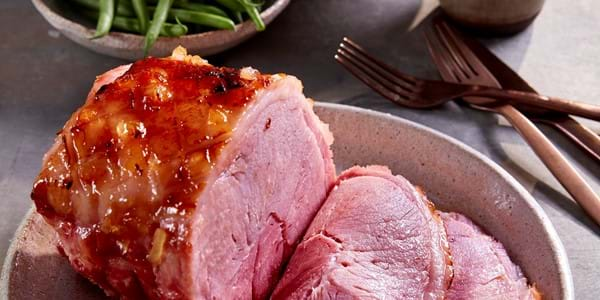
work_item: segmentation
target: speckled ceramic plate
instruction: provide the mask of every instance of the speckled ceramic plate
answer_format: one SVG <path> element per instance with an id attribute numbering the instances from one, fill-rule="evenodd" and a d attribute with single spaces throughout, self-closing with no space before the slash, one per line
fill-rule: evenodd
<path id="1" fill-rule="evenodd" d="M 73 12 L 64 0 L 31 0 L 35 7 L 50 24 L 71 40 L 87 48 L 99 53 L 115 57 L 132 60 L 140 59 L 143 55 L 144 37 L 140 35 L 120 32 L 113 32 L 102 38 L 90 40 L 95 31 L 95 26 Z M 215 54 L 233 47 L 248 39 L 257 33 L 255 26 L 250 20 L 236 26 L 234 30 L 215 30 L 202 33 L 190 34 L 179 37 L 160 37 L 150 51 L 150 55 L 157 57 L 162 57 L 170 55 L 171 51 L 179 45 L 186 47 L 190 53 L 205 56 Z M 274 0 L 270 6 L 260 14 L 266 26 L 288 6 L 290 0 Z"/>
<path id="2" fill-rule="evenodd" d="M 515 179 L 493 162 L 462 143 L 420 125 L 389 115 L 347 106 L 317 103 L 316 110 L 323 121 L 329 124 L 335 138 L 333 149 L 338 171 L 354 165 L 382 164 L 390 167 L 394 173 L 403 175 L 415 184 L 423 187 L 439 209 L 460 212 L 473 219 L 504 244 L 514 262 L 521 266 L 526 275 L 544 295 L 544 299 L 574 299 L 573 284 L 565 252 L 555 230 L 540 207 L 532 197 Z M 17 232 L 4 266 L 0 290 L 3 299 L 100 299 L 104 297 L 100 290 L 74 272 L 66 260 L 57 253 L 53 232 L 36 213 L 30 213 Z"/>

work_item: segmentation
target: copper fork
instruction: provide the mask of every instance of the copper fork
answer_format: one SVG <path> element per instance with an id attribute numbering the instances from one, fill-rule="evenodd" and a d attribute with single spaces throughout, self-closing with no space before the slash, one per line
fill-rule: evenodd
<path id="1" fill-rule="evenodd" d="M 595 120 L 600 120 L 600 106 L 557 98 L 549 97 L 527 92 L 509 90 L 472 83 L 468 84 L 462 83 L 452 83 L 441 81 L 419 79 L 396 70 L 367 53 L 363 48 L 345 36 L 334 58 L 359 79 L 386 98 L 401 105 L 414 108 L 430 108 L 454 99 L 471 96 L 485 97 L 504 100 L 513 103 L 538 107 L 584 117 Z M 486 101 L 482 104 L 489 104 L 490 101 Z"/>
<path id="2" fill-rule="evenodd" d="M 485 46 L 475 39 L 463 35 L 456 29 L 446 21 L 443 15 L 438 15 L 432 18 L 432 23 L 436 30 L 444 31 L 448 31 L 458 39 L 462 40 L 469 50 L 473 52 L 474 56 L 495 78 L 502 88 L 537 93 L 535 89 L 507 65 Z M 548 111 L 547 110 L 518 105 L 516 107 L 535 123 L 542 123 L 552 127 L 563 134 L 582 149 L 586 153 L 600 164 L 600 135 L 599 135 L 567 114 Z"/>
<path id="3" fill-rule="evenodd" d="M 600 225 L 600 197 L 594 192 L 590 186 L 540 130 L 518 110 L 509 104 L 502 104 L 495 106 L 480 106 L 486 103 L 494 102 L 494 99 L 475 97 L 466 97 L 462 99 L 476 108 L 487 110 L 491 110 L 504 116 L 521 135 L 551 172 L 568 192 L 595 221 Z M 494 82 L 496 86 L 500 86 L 488 70 L 474 55 L 463 42 L 449 31 L 443 31 L 438 27 L 426 31 L 426 39 L 430 53 L 444 81 L 474 84 L 480 84 Z"/>

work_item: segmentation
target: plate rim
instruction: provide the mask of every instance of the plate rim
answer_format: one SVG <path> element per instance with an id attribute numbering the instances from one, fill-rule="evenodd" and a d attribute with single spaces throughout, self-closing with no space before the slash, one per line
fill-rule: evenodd
<path id="1" fill-rule="evenodd" d="M 475 158 L 480 160 L 494 171 L 516 189 L 517 193 L 521 196 L 530 207 L 535 215 L 541 222 L 556 257 L 560 273 L 559 276 L 564 294 L 564 299 L 570 300 L 575 299 L 573 279 L 565 248 L 556 230 L 543 209 L 534 197 L 507 171 L 495 162 L 478 151 L 455 138 L 429 127 L 404 118 L 387 113 L 370 109 L 335 103 L 319 102 L 315 100 L 315 107 L 323 108 L 334 111 L 348 111 L 360 114 L 364 114 L 402 124 L 408 127 L 422 131 L 434 137 L 445 141 L 451 143 Z M 35 207 L 33 204 L 27 213 L 26 213 L 14 234 L 2 267 L 0 278 L 0 299 L 8 299 L 8 291 L 9 275 L 14 261 L 18 239 L 18 233 L 22 232 L 25 226 L 35 211 Z"/>
<path id="2" fill-rule="evenodd" d="M 0 299 L 9 300 L 8 294 L 9 290 L 10 271 L 12 267 L 15 258 L 16 250 L 18 242 L 18 234 L 23 231 L 26 225 L 35 211 L 35 207 L 33 203 L 24 216 L 19 225 L 15 231 L 12 238 L 4 260 L 0 275 Z"/>

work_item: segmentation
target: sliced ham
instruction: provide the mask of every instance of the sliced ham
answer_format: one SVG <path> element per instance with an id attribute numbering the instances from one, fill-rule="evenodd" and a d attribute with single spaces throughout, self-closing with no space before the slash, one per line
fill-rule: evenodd
<path id="1" fill-rule="evenodd" d="M 239 70 L 215 67 L 179 48 L 170 58 L 149 58 L 118 68 L 98 77 L 84 106 L 77 110 L 59 133 L 55 143 L 46 156 L 32 193 L 38 212 L 55 228 L 65 254 L 77 271 L 102 287 L 108 295 L 129 299 L 263 299 L 270 293 L 279 278 L 282 266 L 288 259 L 325 198 L 336 177 L 329 147 L 333 140 L 327 128 L 313 113 L 310 100 L 304 97 L 300 81 L 288 75 L 263 75 L 250 68 Z"/>
<path id="2" fill-rule="evenodd" d="M 518 266 L 512 263 L 503 247 L 464 216 L 453 213 L 438 213 L 422 192 L 400 176 L 393 176 L 385 166 L 355 167 L 344 172 L 336 179 L 330 146 L 334 139 L 328 129 L 312 111 L 312 102 L 303 95 L 301 81 L 285 74 L 265 75 L 249 67 L 241 70 L 215 67 L 180 48 L 169 58 L 149 58 L 111 70 L 97 78 L 83 106 L 75 112 L 58 134 L 55 143 L 46 155 L 31 195 L 38 211 L 56 231 L 61 247 L 74 269 L 101 287 L 107 295 L 128 299 L 422 299 L 539 299 L 539 293 L 528 285 Z"/>
<path id="3" fill-rule="evenodd" d="M 468 218 L 458 213 L 440 213 L 441 217 L 444 222 L 447 233 L 453 265 L 454 275 L 451 285 L 445 297 L 449 300 L 488 299 L 492 300 L 535 299 L 541 299 L 540 295 L 535 288 L 529 287 L 526 279 L 518 266 L 511 261 L 502 245 L 486 234 Z"/>
<path id="4" fill-rule="evenodd" d="M 434 211 L 432 204 L 404 178 L 394 175 L 385 167 L 372 166 L 365 168 L 355 167 L 343 172 L 297 248 L 282 278 L 273 294 L 271 299 L 443 299 L 451 277 L 444 227 Z"/>

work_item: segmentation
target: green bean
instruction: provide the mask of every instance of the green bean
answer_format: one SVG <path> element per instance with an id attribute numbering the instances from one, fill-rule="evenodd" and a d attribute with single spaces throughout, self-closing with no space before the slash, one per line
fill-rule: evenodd
<path id="1" fill-rule="evenodd" d="M 184 1 L 175 1 L 173 6 L 194 11 L 208 13 L 221 16 L 224 17 L 228 17 L 227 13 L 221 9 L 215 6 L 205 4 L 197 3 L 192 3 Z"/>
<path id="2" fill-rule="evenodd" d="M 152 46 L 160 34 L 160 30 L 163 24 L 166 20 L 169 13 L 169 10 L 172 4 L 173 0 L 159 0 L 156 8 L 153 14 L 152 22 L 146 34 L 144 45 L 144 56 L 147 56 L 149 50 Z"/>
<path id="3" fill-rule="evenodd" d="M 172 8 L 168 11 L 168 16 L 170 20 L 178 19 L 186 23 L 190 23 L 202 25 L 220 29 L 228 29 L 232 30 L 235 29 L 235 23 L 231 19 L 217 15 L 207 13 L 188 10 Z M 151 12 L 154 8 L 150 7 Z"/>
<path id="4" fill-rule="evenodd" d="M 116 10 L 116 15 L 125 16 L 132 17 L 130 16 L 135 16 L 135 12 L 134 12 L 132 7 L 127 5 L 128 4 L 123 1 L 117 1 Z M 77 4 L 90 9 L 99 10 L 99 1 L 97 0 L 70 0 Z"/>
<path id="5" fill-rule="evenodd" d="M 187 34 L 189 28 L 180 22 L 181 21 L 190 26 L 196 26 L 196 30 L 203 31 L 208 27 L 234 30 L 236 22 L 243 23 L 246 13 L 259 31 L 265 30 L 265 25 L 260 15 L 261 7 L 264 3 L 260 0 L 217 0 L 205 1 L 173 0 L 68 0 L 81 6 L 95 11 L 97 24 L 95 33 L 92 38 L 99 38 L 109 33 L 111 26 L 120 30 L 145 34 L 144 45 L 144 55 L 146 55 L 159 36 L 178 36 Z M 167 20 L 175 20 L 177 24 L 171 21 L 167 24 Z"/>
<path id="6" fill-rule="evenodd" d="M 139 21 L 140 29 L 140 33 L 144 34 L 147 32 L 149 25 L 149 21 L 150 23 L 149 17 L 148 8 L 145 0 L 131 0 L 133 8 Z"/>
<path id="7" fill-rule="evenodd" d="M 169 13 L 169 18 L 178 18 L 182 21 L 188 23 L 192 23 L 211 27 L 221 29 L 228 29 L 232 30 L 235 29 L 235 23 L 231 19 L 217 15 L 208 13 L 187 10 L 179 9 L 172 9 Z"/>
<path id="8" fill-rule="evenodd" d="M 228 14 L 218 7 L 212 5 L 192 2 L 188 0 L 174 0 L 172 7 L 176 8 L 181 8 L 186 9 L 219 15 L 227 18 Z M 157 0 L 146 0 L 149 2 L 147 3 L 156 4 Z M 204 0 L 200 2 L 205 2 Z"/>
<path id="9" fill-rule="evenodd" d="M 251 5 L 243 4 L 250 18 L 254 23 L 256 27 L 257 31 L 261 31 L 265 30 L 266 27 L 264 23 L 256 6 Z"/>
<path id="10" fill-rule="evenodd" d="M 225 7 L 233 12 L 243 12 L 245 11 L 245 7 L 237 0 L 216 0 L 216 2 Z"/>
<path id="11" fill-rule="evenodd" d="M 228 17 L 227 13 L 218 7 L 211 5 L 199 3 L 193 3 L 186 0 L 174 0 L 172 6 L 174 8 L 180 8 L 200 12 L 208 13 L 224 17 Z M 146 0 L 151 4 L 156 4 L 158 0 Z M 149 8 L 151 11 L 154 7 L 150 6 Z"/>
<path id="12" fill-rule="evenodd" d="M 258 31 L 262 31 L 265 29 L 265 25 L 260 15 L 258 8 L 262 3 L 254 3 L 248 0 L 216 0 L 217 2 L 230 10 L 235 13 L 240 12 L 246 12 L 254 23 Z"/>
<path id="13" fill-rule="evenodd" d="M 113 27 L 124 31 L 136 33 L 140 33 L 141 31 L 140 23 L 137 19 L 119 16 L 115 16 L 113 20 Z M 174 24 L 165 22 L 161 28 L 160 36 L 172 37 L 176 37 L 181 36 L 187 34 L 188 30 L 187 26 L 183 24 Z M 98 12 L 91 10 L 86 10 L 82 12 L 86 16 L 92 19 L 98 19 Z"/>
<path id="14" fill-rule="evenodd" d="M 261 0 L 261 1 L 256 2 L 252 0 L 236 0 L 242 4 L 242 6 L 253 6 L 259 8 L 263 5 L 264 5 L 265 2 Z"/>
<path id="15" fill-rule="evenodd" d="M 114 0 L 99 0 L 99 16 L 97 22 L 96 31 L 92 39 L 100 38 L 108 34 L 112 25 L 115 9 L 115 5 Z"/>
<path id="16" fill-rule="evenodd" d="M 160 33 L 161 36 L 172 37 L 178 37 L 187 34 L 188 30 L 187 26 L 178 22 L 179 23 L 175 24 L 165 22 L 161 28 Z"/>
<path id="17" fill-rule="evenodd" d="M 233 12 L 233 14 L 235 18 L 238 23 L 242 23 L 244 21 L 242 15 L 242 13 L 238 11 L 237 12 Z"/>

